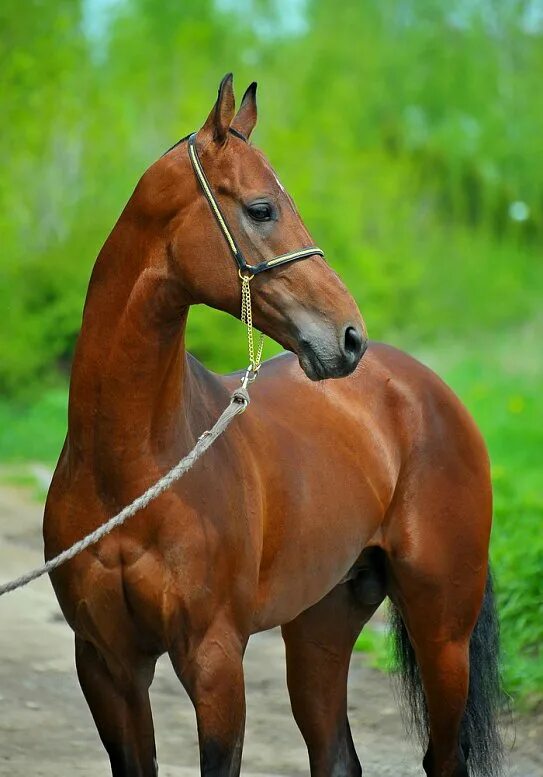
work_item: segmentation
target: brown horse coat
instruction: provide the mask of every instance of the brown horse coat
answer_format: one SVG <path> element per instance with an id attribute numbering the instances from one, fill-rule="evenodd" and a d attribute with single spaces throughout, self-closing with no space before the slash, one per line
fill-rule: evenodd
<path id="1" fill-rule="evenodd" d="M 251 391 L 252 403 L 190 473 L 127 524 L 55 572 L 52 579 L 63 613 L 75 633 L 78 676 L 117 777 L 155 775 L 156 761 L 148 691 L 157 657 L 167 651 L 196 708 L 203 774 L 235 775 L 239 770 L 244 723 L 243 651 L 251 633 L 283 624 L 293 712 L 307 742 L 313 776 L 360 773 L 346 715 L 346 678 L 351 649 L 361 628 L 387 594 L 399 608 L 422 675 L 429 718 L 429 742 L 424 768 L 435 777 L 465 777 L 468 744 L 460 741 L 469 683 L 469 646 L 485 590 L 491 511 L 490 471 L 483 441 L 464 407 L 433 372 L 392 347 L 371 343 L 363 360 L 365 333 L 356 305 L 338 277 L 319 256 L 262 273 L 252 281 L 255 325 L 297 355 L 286 354 L 267 361 Z M 227 247 L 191 172 L 185 143 L 181 142 L 146 172 L 102 250 L 92 276 L 72 372 L 68 434 L 47 501 L 44 529 L 47 558 L 64 549 L 138 496 L 181 458 L 221 412 L 240 376 L 215 376 L 184 351 L 184 334 L 189 305 L 202 302 L 239 316 L 239 279 Z M 255 89 L 250 87 L 235 117 L 231 78 L 224 79 L 211 115 L 197 137 L 202 162 L 231 226 L 249 255 L 263 259 L 312 242 L 297 212 L 261 153 L 228 132 L 230 125 L 248 137 L 256 120 Z M 273 219 L 252 222 L 251 203 L 268 203 Z M 355 330 L 361 344 L 354 356 L 348 341 L 347 329 Z M 352 373 L 340 380 L 314 381 Z"/>

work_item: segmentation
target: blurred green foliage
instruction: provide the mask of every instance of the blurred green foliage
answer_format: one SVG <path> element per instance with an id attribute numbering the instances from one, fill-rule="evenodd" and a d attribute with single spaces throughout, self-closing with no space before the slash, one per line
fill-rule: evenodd
<path id="1" fill-rule="evenodd" d="M 3 236 L 0 269 L 0 389 L 13 394 L 25 391 L 69 362 L 79 325 L 83 298 L 93 260 L 142 171 L 181 136 L 201 125 L 211 106 L 220 76 L 233 69 L 239 92 L 255 77 L 260 83 L 260 122 L 254 138 L 266 151 L 298 203 L 316 239 L 358 298 L 374 337 L 395 330 L 426 338 L 448 331 L 464 337 L 475 329 L 500 327 L 531 315 L 542 287 L 541 234 L 543 115 L 535 98 L 543 65 L 542 37 L 524 24 L 523 3 L 485 4 L 371 0 L 334 3 L 318 0 L 291 4 L 301 12 L 301 24 L 291 29 L 289 4 L 267 1 L 183 0 L 111 2 L 107 17 L 103 0 L 28 0 L 23 15 L 18 0 L 4 0 L 0 12 L 0 68 L 3 91 L 3 117 L 0 133 L 4 161 L 0 175 L 0 232 Z M 198 312 L 190 324 L 191 350 L 219 370 L 237 367 L 245 357 L 237 338 L 222 338 L 223 319 Z M 96 33 L 98 10 L 108 22 Z"/>
<path id="2" fill-rule="evenodd" d="M 357 297 L 372 335 L 425 350 L 470 406 L 490 442 L 496 490 L 496 529 L 493 546 L 504 631 L 508 683 L 521 694 L 543 690 L 540 580 L 543 572 L 542 498 L 539 480 L 543 417 L 538 339 L 521 349 L 510 334 L 534 319 L 542 294 L 543 114 L 537 99 L 543 67 L 542 31 L 525 1 L 491 3 L 466 0 L 372 0 L 332 3 L 327 0 L 160 0 L 25 0 L 3 0 L 0 9 L 0 64 L 3 116 L 0 128 L 3 163 L 0 172 L 0 394 L 0 459 L 31 458 L 52 461 L 61 446 L 66 394 L 62 386 L 77 335 L 87 282 L 94 259 L 143 170 L 177 139 L 201 125 L 211 107 L 220 77 L 233 69 L 239 96 L 250 80 L 259 80 L 260 121 L 253 138 L 266 152 L 295 199 L 316 240 Z M 245 363 L 245 343 L 236 320 L 197 307 L 191 314 L 188 337 L 190 350 L 214 370 L 234 369 Z"/>

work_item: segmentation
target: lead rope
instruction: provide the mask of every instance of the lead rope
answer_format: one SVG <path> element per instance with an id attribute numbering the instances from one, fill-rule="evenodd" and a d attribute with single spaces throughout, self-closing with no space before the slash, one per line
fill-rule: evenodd
<path id="1" fill-rule="evenodd" d="M 41 566 L 7 583 L 0 586 L 0 596 L 24 586 L 43 575 L 52 571 L 100 540 L 114 529 L 125 523 L 128 519 L 147 506 L 192 468 L 198 460 L 227 429 L 234 417 L 244 412 L 250 401 L 247 387 L 241 386 L 232 393 L 229 403 L 211 429 L 203 433 L 198 439 L 194 448 L 167 473 L 135 500 L 95 530 Z"/>
<path id="2" fill-rule="evenodd" d="M 191 469 L 198 460 L 227 429 L 234 417 L 244 412 L 249 403 L 248 385 L 256 379 L 261 364 L 264 336 L 260 333 L 258 345 L 255 352 L 250 285 L 253 275 L 243 275 L 239 272 L 242 283 L 241 320 L 247 327 L 248 348 L 250 364 L 241 382 L 241 386 L 233 392 L 228 405 L 212 428 L 199 437 L 194 448 L 167 473 L 141 495 L 101 526 L 41 566 L 23 575 L 0 586 L 0 596 L 23 587 L 32 581 L 54 570 L 83 551 L 96 543 L 112 531 L 125 523 L 128 519 L 147 506 Z"/>

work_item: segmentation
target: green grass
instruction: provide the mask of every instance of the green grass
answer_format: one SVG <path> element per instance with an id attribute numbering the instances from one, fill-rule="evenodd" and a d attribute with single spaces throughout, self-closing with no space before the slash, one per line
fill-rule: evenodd
<path id="1" fill-rule="evenodd" d="M 365 653 L 368 657 L 370 666 L 385 672 L 390 670 L 391 665 L 388 642 L 388 636 L 386 632 L 380 629 L 376 629 L 372 624 L 368 624 L 364 629 L 357 639 L 355 646 L 355 650 Z"/>
<path id="2" fill-rule="evenodd" d="M 0 399 L 0 462 L 8 463 L 38 461 L 51 465 L 56 462 L 61 449 L 66 431 L 67 393 L 66 386 L 46 390 L 31 400 L 17 402 L 13 400 Z"/>
<path id="3" fill-rule="evenodd" d="M 21 463 L 13 465 L 0 467 L 0 484 L 21 489 L 28 493 L 33 500 L 41 503 L 45 502 L 48 490 L 44 482 L 44 478 L 39 476 L 37 472 L 28 464 Z"/>
<path id="4" fill-rule="evenodd" d="M 468 342 L 444 341 L 418 353 L 419 357 L 439 372 L 459 394 L 472 412 L 481 428 L 490 449 L 495 495 L 495 518 L 492 542 L 492 553 L 502 624 L 505 684 L 515 697 L 529 703 L 543 698 L 543 601 L 541 583 L 543 579 L 543 493 L 541 471 L 541 460 L 543 449 L 543 414 L 541 344 L 543 337 L 543 319 L 508 333 L 475 336 Z M 40 461 L 53 466 L 61 449 L 66 427 L 66 388 L 49 389 L 32 402 L 16 404 L 0 399 L 0 462 L 11 465 L 2 478 L 31 478 L 23 463 L 29 461 Z M 370 653 L 372 663 L 382 669 L 386 663 L 385 641 L 382 634 L 370 631 L 364 633 L 357 647 Z"/>

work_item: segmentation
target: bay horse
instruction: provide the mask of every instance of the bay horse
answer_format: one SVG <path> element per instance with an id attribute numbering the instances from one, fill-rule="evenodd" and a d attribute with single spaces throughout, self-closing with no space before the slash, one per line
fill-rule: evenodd
<path id="1" fill-rule="evenodd" d="M 353 297 L 316 249 L 295 207 L 264 156 L 248 142 L 257 118 L 255 84 L 250 85 L 236 114 L 231 74 L 221 82 L 216 103 L 193 141 L 203 170 L 238 246 L 254 262 L 270 266 L 252 280 L 254 325 L 290 351 L 264 363 L 252 391 L 252 404 L 184 478 L 119 529 L 50 575 L 64 616 L 75 633 L 76 672 L 116 777 L 155 777 L 157 766 L 149 690 L 158 656 L 167 653 L 196 710 L 202 775 L 235 777 L 240 771 L 245 714 L 243 656 L 250 634 L 281 625 L 286 649 L 287 677 L 293 713 L 306 742 L 312 777 L 356 776 L 361 772 L 347 717 L 347 674 L 353 646 L 362 628 L 386 596 L 393 602 L 395 631 L 407 698 L 426 745 L 423 765 L 428 777 L 492 776 L 499 767 L 499 735 L 497 731 L 497 632 L 488 564 L 492 495 L 487 454 L 478 429 L 460 402 L 432 371 L 393 347 L 369 342 Z M 192 448 L 200 434 L 214 423 L 241 377 L 213 375 L 185 351 L 185 328 L 190 305 L 204 304 L 240 317 L 240 273 L 195 173 L 184 138 L 145 172 L 99 255 L 90 282 L 71 377 L 67 436 L 47 499 L 44 521 L 45 557 L 50 558 L 92 530 L 142 493 Z M 302 249 L 306 258 L 271 267 L 270 258 Z"/>

